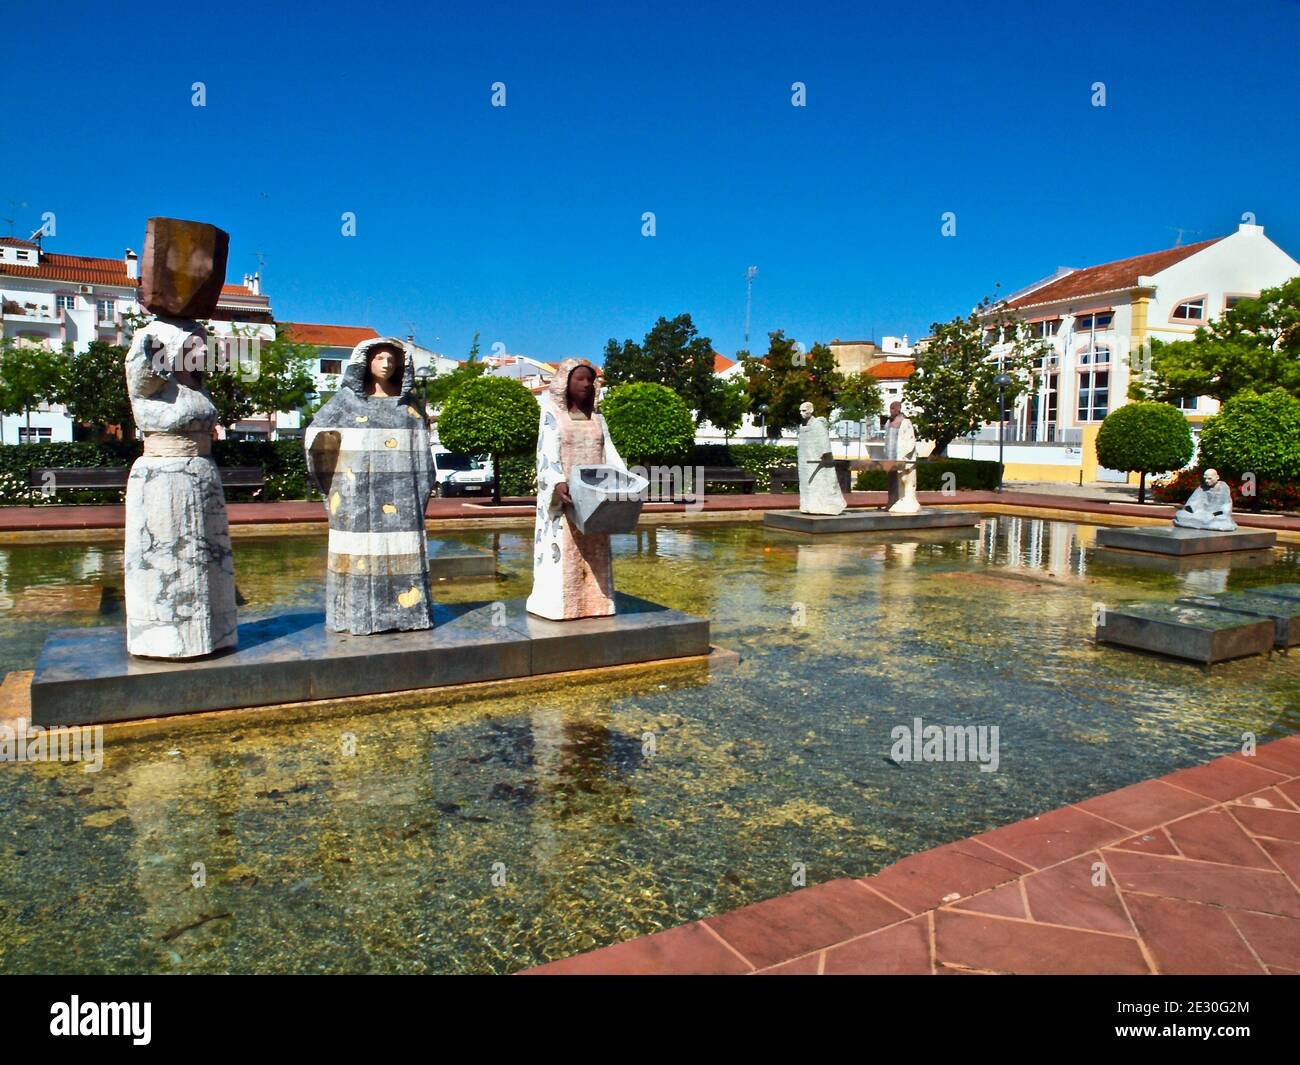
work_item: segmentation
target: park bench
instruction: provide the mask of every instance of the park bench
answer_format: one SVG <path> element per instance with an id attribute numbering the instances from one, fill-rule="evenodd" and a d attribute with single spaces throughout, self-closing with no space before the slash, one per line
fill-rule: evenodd
<path id="1" fill-rule="evenodd" d="M 754 476 L 741 469 L 734 467 L 707 467 L 703 467 L 702 480 L 705 485 L 712 483 L 739 484 L 743 493 L 751 494 L 755 491 L 757 480 Z"/>
<path id="2" fill-rule="evenodd" d="M 796 467 L 782 467 L 772 470 L 771 475 L 770 491 L 774 493 L 780 492 L 785 485 L 798 485 L 798 473 Z M 846 459 L 836 459 L 834 462 L 838 484 L 843 492 L 851 492 L 852 478 L 850 470 L 851 462 Z"/>
<path id="3" fill-rule="evenodd" d="M 90 468 L 33 468 L 29 474 L 29 505 L 33 505 L 34 492 L 55 493 L 62 490 L 125 489 L 130 471 L 128 467 L 94 467 Z M 265 486 L 265 475 L 262 467 L 220 467 L 219 471 L 224 488 L 261 488 Z"/>

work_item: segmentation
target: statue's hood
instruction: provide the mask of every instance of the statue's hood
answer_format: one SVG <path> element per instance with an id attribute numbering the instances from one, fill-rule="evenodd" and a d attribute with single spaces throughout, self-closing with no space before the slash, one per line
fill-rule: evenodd
<path id="1" fill-rule="evenodd" d="M 377 347 L 394 347 L 399 351 L 402 363 L 401 374 L 401 398 L 413 397 L 415 383 L 413 354 L 408 344 L 396 337 L 378 337 L 365 340 L 355 346 L 349 358 L 348 365 L 345 370 L 342 384 L 363 399 L 367 398 L 365 387 L 368 359 L 372 350 Z"/>

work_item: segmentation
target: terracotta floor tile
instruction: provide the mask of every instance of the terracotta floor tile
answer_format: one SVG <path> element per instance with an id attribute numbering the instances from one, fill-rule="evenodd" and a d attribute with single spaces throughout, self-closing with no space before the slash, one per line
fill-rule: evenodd
<path id="1" fill-rule="evenodd" d="M 530 974 L 564 975 L 599 974 L 657 975 L 680 974 L 740 974 L 750 971 L 739 959 L 697 921 L 646 936 L 546 964 L 526 971 Z"/>
<path id="2" fill-rule="evenodd" d="M 935 912 L 937 962 L 1023 974 L 1145 974 L 1149 972 L 1135 939 L 1011 920 L 944 909 Z"/>
<path id="3" fill-rule="evenodd" d="M 1257 748 L 1255 755 L 1248 757 L 1241 754 L 1235 754 L 1231 757 L 1281 773 L 1289 777 L 1300 775 L 1300 743 L 1291 736 L 1283 739 L 1264 744 Z"/>
<path id="4" fill-rule="evenodd" d="M 876 932 L 830 949 L 826 953 L 825 975 L 869 974 L 874 975 L 929 975 L 932 971 L 930 953 L 929 918 L 923 915 L 908 922 Z"/>
<path id="5" fill-rule="evenodd" d="M 1300 844 L 1284 841 L 1265 839 L 1259 839 L 1259 844 L 1275 863 L 1296 885 L 1300 888 Z"/>
<path id="6" fill-rule="evenodd" d="M 954 909 L 1024 919 L 1029 916 L 1026 912 L 1019 880 L 974 897 L 954 904 Z"/>
<path id="7" fill-rule="evenodd" d="M 1281 778 L 1278 774 L 1252 762 L 1230 757 L 1222 757 L 1206 764 L 1177 771 L 1160 778 L 1164 781 L 1223 802 L 1278 783 Z"/>
<path id="8" fill-rule="evenodd" d="M 770 966 L 812 951 L 850 939 L 911 916 L 854 880 L 841 879 L 809 887 L 725 914 L 708 918 L 705 922 L 758 968 Z"/>
<path id="9" fill-rule="evenodd" d="M 1140 834 L 1113 845 L 1115 848 L 1143 853 L 1174 855 L 1178 853 L 1176 849 L 1163 828 L 1156 828 L 1146 833 Z"/>
<path id="10" fill-rule="evenodd" d="M 1099 846 L 1128 836 L 1132 833 L 1079 809 L 1064 807 L 1039 816 L 981 834 L 975 838 L 1036 868 L 1042 868 L 1095 849 Z"/>
<path id="11" fill-rule="evenodd" d="M 1294 970 L 1281 967 L 1269 967 L 1269 973 L 1272 975 L 1300 975 L 1300 970 Z"/>
<path id="12" fill-rule="evenodd" d="M 1080 809 L 1126 826 L 1132 830 L 1145 830 L 1211 805 L 1210 799 L 1192 794 L 1184 789 L 1172 786 L 1159 780 L 1148 780 L 1075 804 Z"/>
<path id="13" fill-rule="evenodd" d="M 1273 867 L 1266 856 L 1243 830 L 1230 814 L 1221 809 L 1211 809 L 1168 825 L 1165 829 L 1185 857 L 1208 862 L 1268 869 Z"/>
<path id="14" fill-rule="evenodd" d="M 888 898 L 914 913 L 919 913 L 936 907 L 945 901 L 954 901 L 950 896 L 968 897 L 1016 878 L 1023 869 L 1020 864 L 984 848 L 977 852 L 972 848 L 959 843 L 939 847 L 901 860 L 863 881 L 877 889 Z"/>
<path id="15" fill-rule="evenodd" d="M 1282 792 L 1287 799 L 1298 809 L 1300 809 L 1300 779 L 1295 779 L 1278 784 L 1276 790 Z"/>
<path id="16" fill-rule="evenodd" d="M 1101 886 L 1094 886 L 1094 864 L 1101 861 L 1101 856 L 1094 852 L 1024 878 L 1031 920 L 1132 936 L 1134 932 L 1108 871 L 1104 871 L 1104 881 Z"/>
<path id="17" fill-rule="evenodd" d="M 1234 817 L 1254 836 L 1264 836 L 1296 842 L 1300 842 L 1300 812 L 1240 805 L 1233 805 L 1230 809 Z"/>
<path id="18" fill-rule="evenodd" d="M 1300 917 L 1300 893 L 1280 874 L 1261 869 L 1252 869 L 1110 849 L 1104 854 L 1113 879 L 1123 893 L 1136 892 L 1236 908 Z"/>
<path id="19" fill-rule="evenodd" d="M 1239 798 L 1233 802 L 1244 805 L 1262 808 L 1292 811 L 1296 808 L 1279 787 L 1265 789 Z"/>
<path id="20" fill-rule="evenodd" d="M 1300 920 L 1239 911 L 1225 911 L 1261 960 L 1266 966 L 1300 967 Z"/>
<path id="21" fill-rule="evenodd" d="M 1263 971 L 1223 910 L 1182 900 L 1129 894 L 1126 899 L 1142 940 L 1161 974 L 1170 975 L 1218 974 L 1262 974 Z"/>
<path id="22" fill-rule="evenodd" d="M 754 975 L 818 975 L 822 952 L 817 952 L 768 968 L 757 971 Z"/>

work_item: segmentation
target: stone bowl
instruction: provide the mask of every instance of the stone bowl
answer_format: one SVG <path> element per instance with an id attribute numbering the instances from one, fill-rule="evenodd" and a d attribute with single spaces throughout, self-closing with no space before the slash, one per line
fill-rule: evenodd
<path id="1" fill-rule="evenodd" d="M 569 478 L 569 490 L 573 503 L 569 516 L 578 531 L 584 534 L 600 533 L 609 534 L 629 533 L 636 528 L 643 502 L 643 494 L 648 486 L 648 479 L 616 467 L 603 465 L 574 465 Z"/>

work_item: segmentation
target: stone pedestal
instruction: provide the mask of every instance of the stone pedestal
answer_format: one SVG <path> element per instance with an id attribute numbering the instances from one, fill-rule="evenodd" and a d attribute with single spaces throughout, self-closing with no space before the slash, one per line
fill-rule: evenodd
<path id="1" fill-rule="evenodd" d="M 767 527 L 809 533 L 884 532 L 976 526 L 983 515 L 972 511 L 937 509 L 923 509 L 916 513 L 902 514 L 879 510 L 858 508 L 845 511 L 837 515 L 823 515 L 807 514 L 797 511 L 766 511 L 762 520 Z"/>
<path id="2" fill-rule="evenodd" d="M 1210 531 L 1168 526 L 1143 528 L 1106 528 L 1098 530 L 1095 542 L 1102 547 L 1180 556 L 1273 548 L 1276 543 L 1276 533 L 1262 530 Z"/>
<path id="3" fill-rule="evenodd" d="M 430 538 L 427 543 L 429 573 L 431 580 L 465 577 L 493 577 L 496 573 L 496 559 L 493 552 L 473 547 L 454 541 L 443 541 Z"/>
<path id="4" fill-rule="evenodd" d="M 1206 664 L 1270 651 L 1274 644 L 1275 628 L 1272 619 L 1254 618 L 1219 610 L 1178 603 L 1141 603 L 1105 608 L 1096 629 L 1096 641 Z"/>

